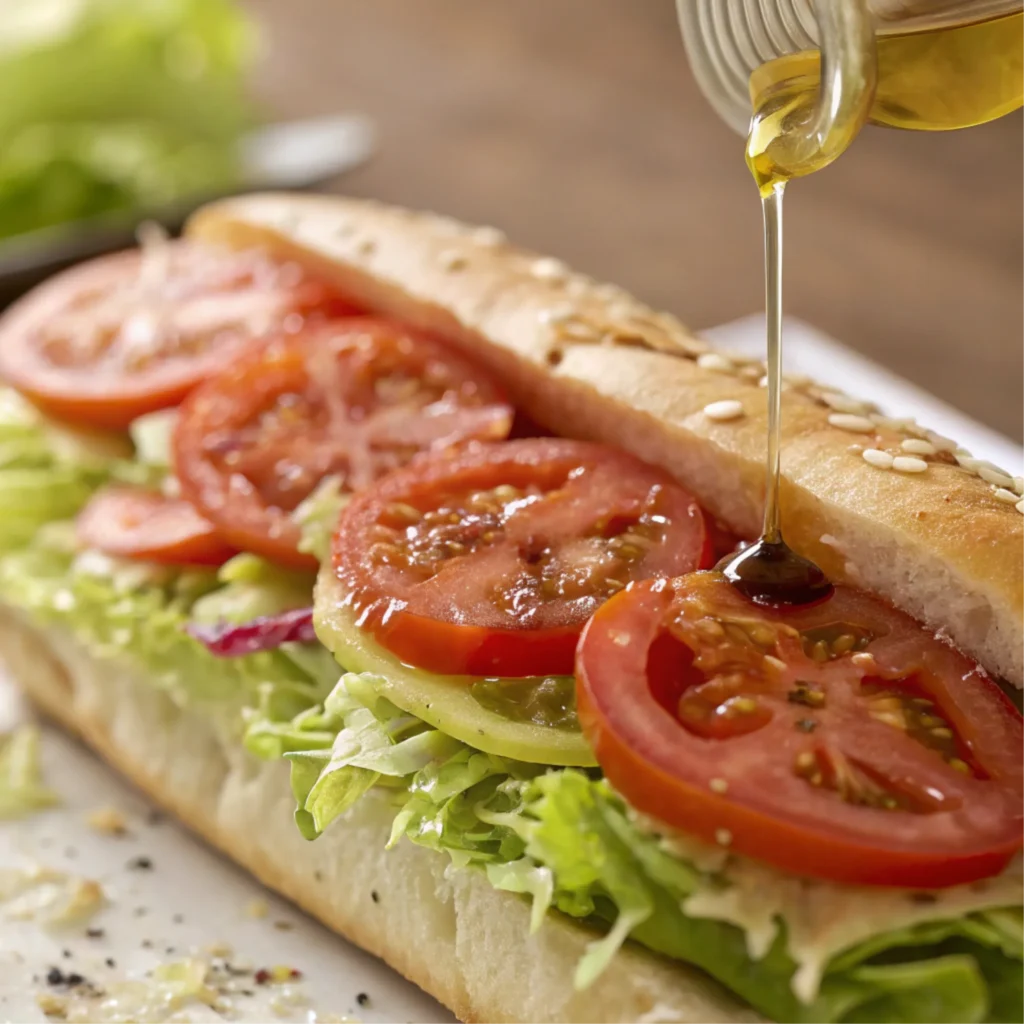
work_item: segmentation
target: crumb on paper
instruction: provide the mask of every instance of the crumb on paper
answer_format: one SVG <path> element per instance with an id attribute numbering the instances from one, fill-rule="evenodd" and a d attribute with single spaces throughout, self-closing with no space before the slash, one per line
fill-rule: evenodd
<path id="1" fill-rule="evenodd" d="M 209 956 L 222 959 L 229 959 L 233 953 L 233 949 L 230 944 L 223 942 L 214 942 L 205 947 L 204 952 Z"/>
<path id="2" fill-rule="evenodd" d="M 6 903 L 5 916 L 11 920 L 36 920 L 47 926 L 70 926 L 84 923 L 106 904 L 106 894 L 98 881 L 37 865 L 28 868 L 0 870 L 0 903 Z"/>
<path id="3" fill-rule="evenodd" d="M 256 919 L 266 918 L 269 912 L 269 907 L 266 901 L 262 899 L 253 899 L 246 904 L 245 911 L 248 917 Z"/>
<path id="4" fill-rule="evenodd" d="M 66 1019 L 71 997 L 44 992 L 36 995 L 36 1002 L 42 1012 L 48 1017 L 59 1019 Z"/>
<path id="5" fill-rule="evenodd" d="M 128 834 L 128 824 L 125 815 L 115 807 L 105 806 L 90 811 L 86 817 L 86 822 L 90 828 L 101 834 L 117 837 L 122 837 Z"/>

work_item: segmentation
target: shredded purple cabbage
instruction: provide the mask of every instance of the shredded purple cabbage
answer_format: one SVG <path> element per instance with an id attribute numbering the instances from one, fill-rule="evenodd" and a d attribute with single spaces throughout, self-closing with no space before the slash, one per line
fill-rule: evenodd
<path id="1" fill-rule="evenodd" d="M 241 624 L 221 623 L 212 625 L 189 623 L 185 628 L 188 634 L 203 644 L 214 655 L 220 657 L 238 657 L 262 651 L 272 650 L 287 642 L 308 643 L 317 642 L 313 626 L 313 609 L 309 607 L 291 610 L 274 615 L 257 618 Z"/>

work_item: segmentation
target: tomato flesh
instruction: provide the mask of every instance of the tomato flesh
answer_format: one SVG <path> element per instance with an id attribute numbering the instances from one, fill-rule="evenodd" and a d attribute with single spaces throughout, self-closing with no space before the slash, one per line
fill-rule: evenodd
<path id="1" fill-rule="evenodd" d="M 946 886 L 993 875 L 1021 848 L 1024 781 L 1020 754 L 1024 731 L 1019 713 L 981 668 L 903 614 L 862 593 L 839 587 L 831 598 L 814 608 L 774 611 L 748 603 L 715 571 L 630 588 L 600 608 L 583 633 L 577 656 L 579 722 L 607 776 L 634 807 L 680 830 L 796 873 L 846 882 L 926 888 Z"/>
<path id="2" fill-rule="evenodd" d="M 603 445 L 539 437 L 469 450 L 450 458 L 421 459 L 354 498 L 342 514 L 334 541 L 334 568 L 349 593 L 361 627 L 370 629 L 382 644 L 409 664 L 447 674 L 521 676 L 571 673 L 576 642 L 585 621 L 602 602 L 635 579 L 671 575 L 709 564 L 711 553 L 704 517 L 693 498 L 661 471 Z"/>
<path id="3" fill-rule="evenodd" d="M 443 451 L 465 442 L 499 440 L 508 435 L 513 412 L 487 375 L 460 355 L 432 339 L 387 320 L 360 318 L 329 322 L 296 335 L 278 337 L 203 384 L 183 404 L 175 430 L 174 459 L 183 494 L 236 546 L 295 568 L 316 568 L 316 560 L 298 550 L 300 532 L 292 514 L 325 477 L 339 477 L 345 491 L 361 488 L 424 451 Z"/>
<path id="4" fill-rule="evenodd" d="M 174 565 L 221 565 L 236 553 L 219 536 L 213 525 L 205 519 L 187 502 L 168 498 L 158 493 L 139 489 L 111 487 L 97 493 L 79 514 L 76 523 L 76 533 L 80 544 L 113 556 Z"/>
<path id="5" fill-rule="evenodd" d="M 48 413 L 65 420 L 111 429 L 125 429 L 139 415 L 176 405 L 198 382 L 228 364 L 253 340 L 281 330 L 296 330 L 311 318 L 351 314 L 354 307 L 293 263 L 279 263 L 254 250 L 234 252 L 188 241 L 173 241 L 145 250 L 132 250 L 93 260 L 64 272 L 31 292 L 7 312 L 0 327 L 0 375 Z"/>

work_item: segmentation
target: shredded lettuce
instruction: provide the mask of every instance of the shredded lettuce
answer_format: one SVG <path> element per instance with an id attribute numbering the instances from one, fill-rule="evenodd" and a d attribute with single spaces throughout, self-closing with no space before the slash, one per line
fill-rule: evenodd
<path id="1" fill-rule="evenodd" d="M 347 673 L 324 702 L 288 719 L 266 703 L 249 715 L 245 745 L 256 755 L 290 760 L 299 828 L 313 839 L 375 785 L 388 785 L 397 803 L 390 845 L 406 839 L 447 854 L 456 866 L 481 868 L 494 886 L 532 899 L 531 926 L 537 928 L 550 907 L 601 928 L 576 969 L 575 985 L 587 986 L 601 973 L 627 937 L 666 955 L 697 965 L 773 1019 L 784 1021 L 1020 1021 L 1024 923 L 1019 908 L 988 910 L 880 934 L 841 952 L 826 965 L 820 985 L 808 1000 L 798 999 L 792 983 L 799 966 L 788 951 L 784 924 L 764 957 L 752 959 L 743 929 L 728 922 L 686 915 L 682 905 L 700 886 L 729 885 L 727 878 L 710 873 L 667 850 L 657 835 L 639 827 L 622 800 L 598 774 L 576 769 L 546 769 L 481 753 L 407 715 L 377 694 L 374 676 Z"/>
<path id="2" fill-rule="evenodd" d="M 51 422 L 12 390 L 0 388 L 0 493 L 3 497 L 3 512 L 0 516 L 0 554 L 26 544 L 42 523 L 74 515 L 96 489 L 119 471 L 127 474 L 131 447 L 126 438 L 116 435 L 76 430 Z"/>
<path id="3" fill-rule="evenodd" d="M 309 603 L 313 582 L 308 576 L 301 586 L 297 574 L 286 573 L 249 556 L 239 556 L 217 571 L 201 569 L 182 570 L 110 558 L 95 552 L 76 553 L 71 523 L 53 523 L 39 531 L 29 544 L 0 558 L 0 599 L 23 609 L 38 621 L 64 626 L 96 657 L 129 658 L 180 704 L 208 708 L 215 704 L 224 718 L 236 717 L 236 731 L 241 731 L 241 709 L 262 703 L 282 714 L 294 715 L 324 699 L 337 677 L 337 669 L 328 652 L 315 645 L 284 644 L 280 648 L 233 659 L 217 659 L 184 631 L 185 624 L 198 616 L 210 620 L 245 621 L 256 608 L 261 615 Z"/>
<path id="4" fill-rule="evenodd" d="M 0 83 L 5 100 L 0 110 L 0 135 L 4 140 L 4 160 L 0 170 L 0 237 L 104 213 L 154 207 L 182 196 L 202 194 L 235 182 L 239 172 L 235 141 L 252 118 L 245 94 L 244 73 L 254 48 L 251 27 L 230 0 L 6 0 L 3 6 L 4 29 L 0 42 Z"/>
<path id="5" fill-rule="evenodd" d="M 34 725 L 23 725 L 5 736 L 0 736 L 0 820 L 18 818 L 55 805 L 60 802 L 58 795 L 44 784 L 40 766 L 40 732 Z"/>

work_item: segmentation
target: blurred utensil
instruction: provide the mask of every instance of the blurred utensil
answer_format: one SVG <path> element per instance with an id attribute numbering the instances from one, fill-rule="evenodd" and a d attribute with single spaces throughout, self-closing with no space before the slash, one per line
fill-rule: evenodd
<path id="1" fill-rule="evenodd" d="M 360 165 L 371 156 L 376 139 L 372 122 L 362 115 L 348 114 L 261 126 L 244 137 L 241 147 L 242 176 L 231 194 L 271 189 L 300 190 L 315 188 Z M 196 195 L 157 209 L 140 209 L 77 221 L 19 235 L 0 242 L 0 306 L 5 305 L 40 281 L 73 263 L 135 244 L 135 229 L 142 220 L 153 220 L 176 233 L 192 210 L 219 195 Z"/>

